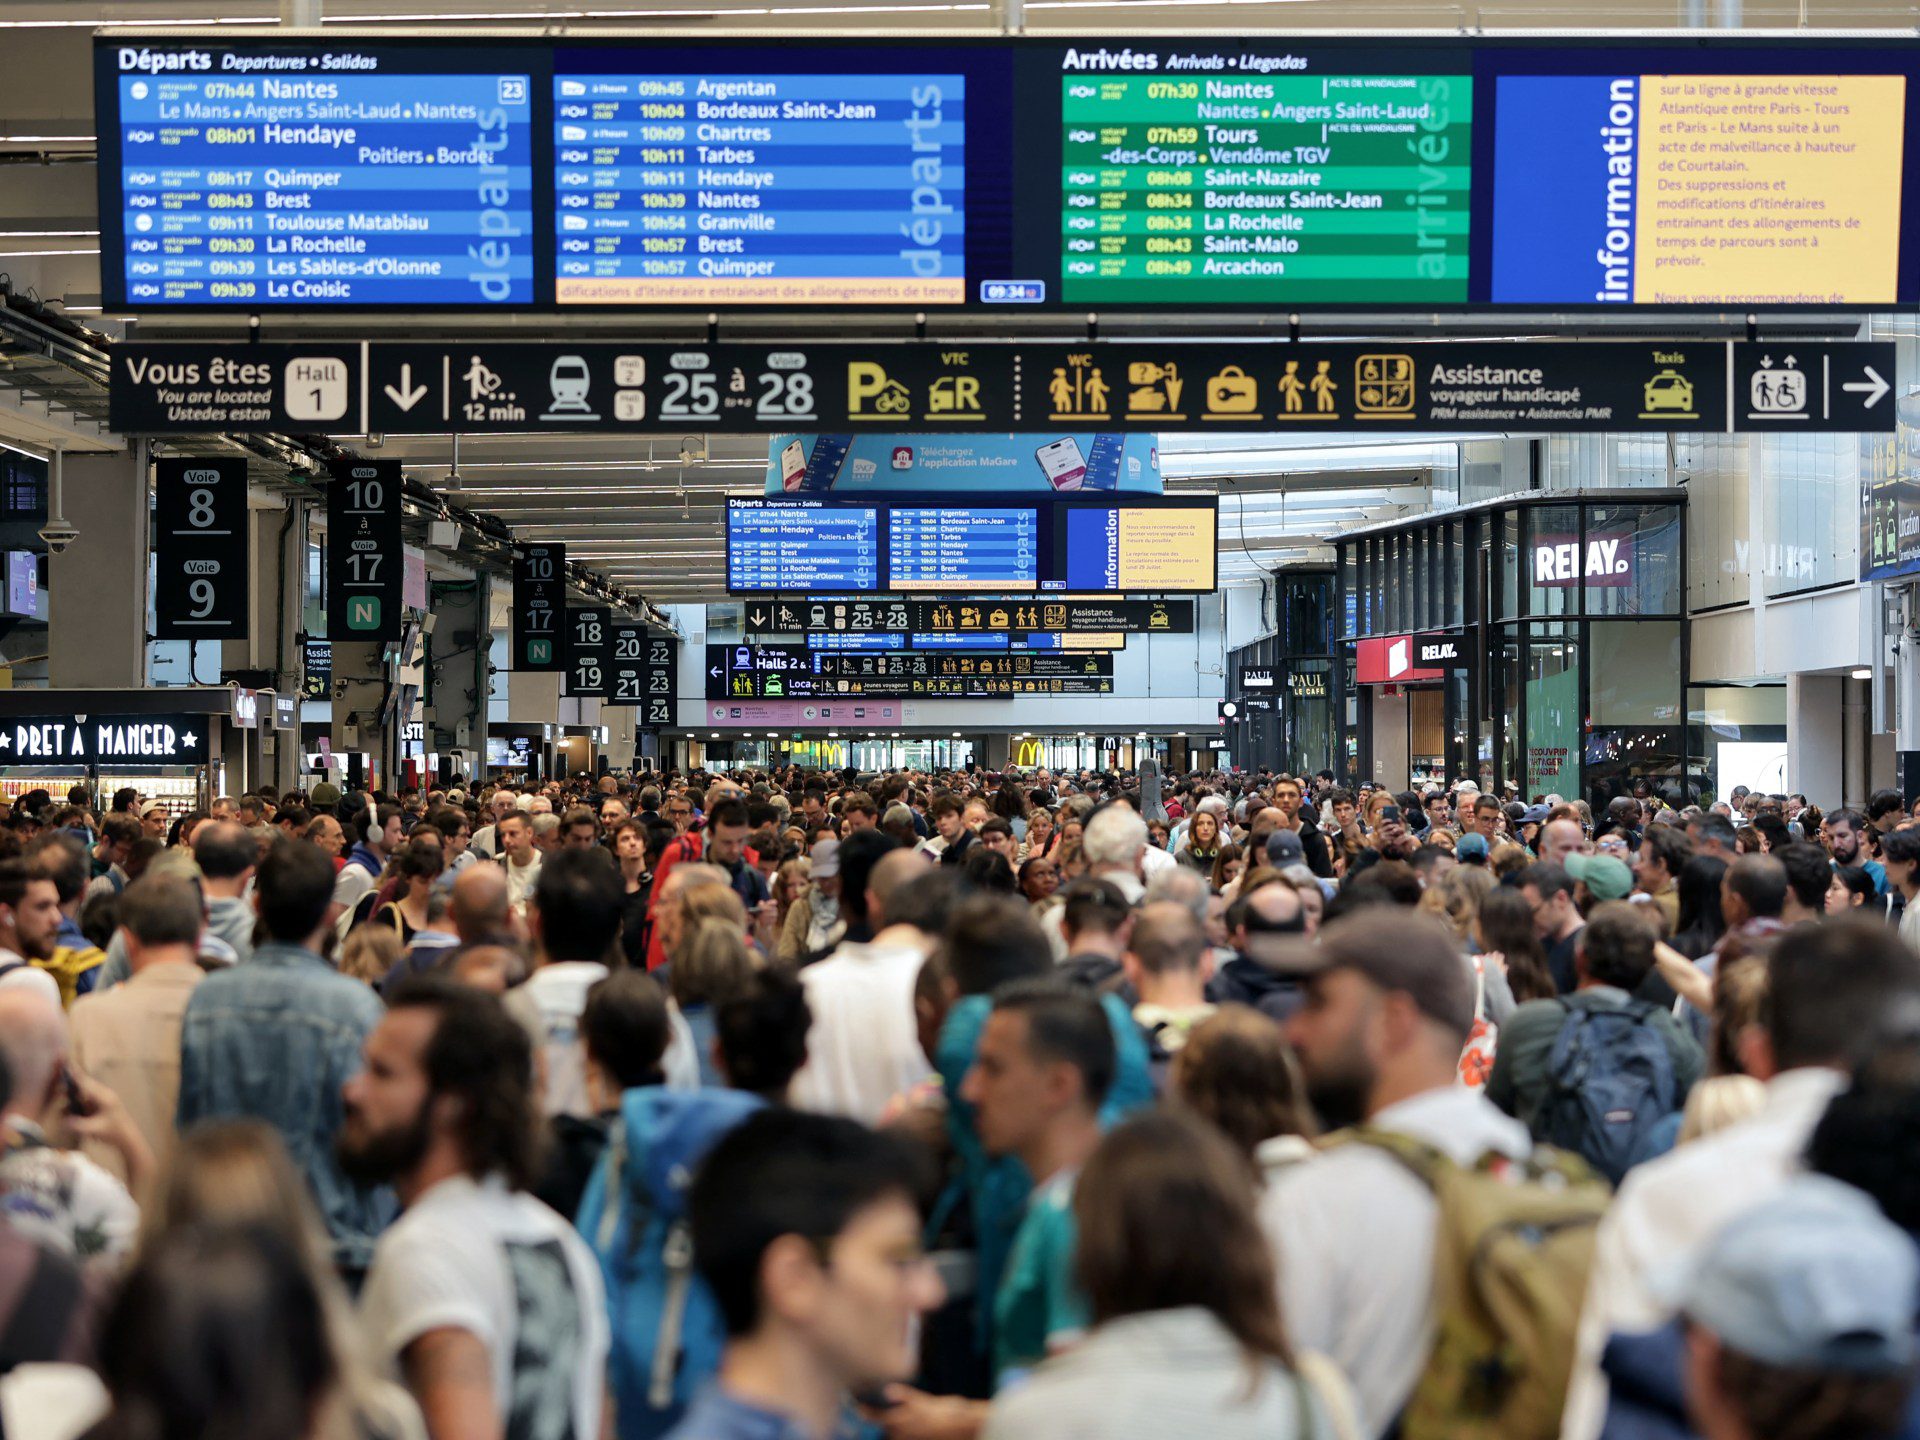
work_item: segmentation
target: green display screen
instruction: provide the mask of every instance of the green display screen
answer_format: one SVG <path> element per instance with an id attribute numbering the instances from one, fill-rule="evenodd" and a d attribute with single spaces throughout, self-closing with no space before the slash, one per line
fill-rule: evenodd
<path id="1" fill-rule="evenodd" d="M 1468 298 L 1472 78 L 1465 75 L 1176 76 L 1069 76 L 1062 78 L 1062 300 L 1069 304 L 1331 302 L 1363 295 L 1374 303 L 1458 303 Z"/>

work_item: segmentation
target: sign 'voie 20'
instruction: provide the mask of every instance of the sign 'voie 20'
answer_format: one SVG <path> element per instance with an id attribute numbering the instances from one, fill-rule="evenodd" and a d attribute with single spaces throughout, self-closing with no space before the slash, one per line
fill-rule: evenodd
<path id="1" fill-rule="evenodd" d="M 215 31 L 103 35 L 95 47 L 103 281 L 108 309 L 895 309 L 1624 308 L 1884 307 L 1920 303 L 1920 187 L 1903 184 L 1920 88 L 1920 49 L 1911 33 L 1758 36 L 1104 35 L 1081 37 L 725 37 L 656 31 L 642 37 L 400 37 L 332 31 L 320 38 Z M 1736 136 L 1738 173 L 1711 160 Z"/>

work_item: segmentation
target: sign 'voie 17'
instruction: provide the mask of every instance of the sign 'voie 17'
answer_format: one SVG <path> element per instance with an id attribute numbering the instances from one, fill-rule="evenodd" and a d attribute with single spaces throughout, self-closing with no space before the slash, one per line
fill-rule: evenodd
<path id="1" fill-rule="evenodd" d="M 19 718 L 0 721 L 0 766 L 46 765 L 81 766 L 204 764 L 209 754 L 207 717 L 188 715 L 67 715 Z"/>

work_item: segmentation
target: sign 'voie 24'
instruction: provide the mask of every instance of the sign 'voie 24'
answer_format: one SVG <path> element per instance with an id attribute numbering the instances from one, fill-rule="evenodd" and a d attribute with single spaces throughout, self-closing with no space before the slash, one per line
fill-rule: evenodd
<path id="1" fill-rule="evenodd" d="M 1920 188 L 1902 183 L 1920 92 L 1920 50 L 1910 33 L 1639 36 L 1334 35 L 852 36 L 393 36 L 332 29 L 320 38 L 259 31 L 117 33 L 95 42 L 103 277 L 108 308 L 377 309 L 785 308 L 910 310 L 1376 308 L 1881 307 L 1920 302 Z M 1737 175 L 1703 162 L 1732 135 L 1742 141 Z"/>
<path id="2" fill-rule="evenodd" d="M 208 720 L 204 715 L 61 715 L 0 719 L 0 766 L 82 766 L 206 764 L 209 753 Z"/>

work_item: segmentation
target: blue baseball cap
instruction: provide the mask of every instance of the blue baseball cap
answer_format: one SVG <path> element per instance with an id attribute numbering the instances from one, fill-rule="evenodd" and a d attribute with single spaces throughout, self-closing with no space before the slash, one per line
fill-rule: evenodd
<path id="1" fill-rule="evenodd" d="M 1488 845 L 1484 836 L 1476 832 L 1468 832 L 1461 835 L 1455 843 L 1455 857 L 1464 861 L 1484 861 L 1488 855 Z"/>
<path id="2" fill-rule="evenodd" d="M 1908 1368 L 1916 1360 L 1915 1317 L 1920 1304 L 1920 1253 L 1909 1236 L 1890 1222 L 1867 1194 L 1824 1175 L 1800 1175 L 1722 1228 L 1669 1293 L 1680 1311 L 1737 1352 L 1768 1365 L 1863 1374 L 1884 1374 Z"/>

